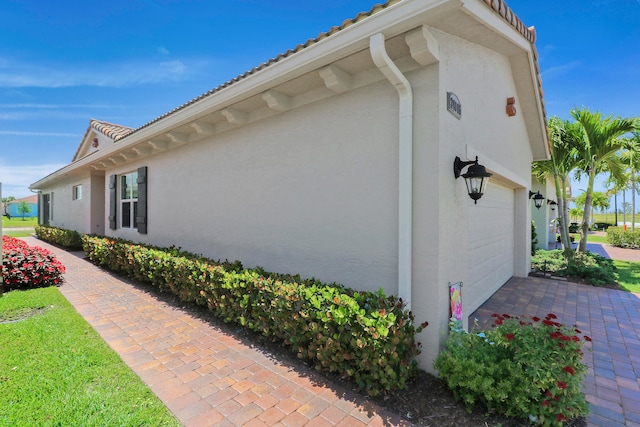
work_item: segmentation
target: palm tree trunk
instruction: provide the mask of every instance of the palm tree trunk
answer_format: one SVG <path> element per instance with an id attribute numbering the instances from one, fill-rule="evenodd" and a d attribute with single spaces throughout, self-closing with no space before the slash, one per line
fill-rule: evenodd
<path id="1" fill-rule="evenodd" d="M 595 178 L 595 169 L 590 167 L 589 172 L 589 177 L 585 200 L 585 204 L 582 224 L 581 231 L 580 241 L 578 251 L 585 252 L 586 250 L 587 241 L 589 225 L 589 220 L 592 207 L 593 189 Z"/>
<path id="2" fill-rule="evenodd" d="M 635 177 L 636 179 L 636 172 L 632 168 L 631 173 L 632 195 L 632 230 L 635 230 L 635 213 L 636 209 L 635 205 L 636 187 L 636 182 Z"/>
<path id="3" fill-rule="evenodd" d="M 558 206 L 558 214 L 560 237 L 564 255 L 567 259 L 573 256 L 573 251 L 570 239 L 570 235 L 568 229 L 569 224 L 568 205 L 566 202 L 566 177 L 561 178 L 554 174 L 554 181 L 556 189 L 556 195 Z"/>

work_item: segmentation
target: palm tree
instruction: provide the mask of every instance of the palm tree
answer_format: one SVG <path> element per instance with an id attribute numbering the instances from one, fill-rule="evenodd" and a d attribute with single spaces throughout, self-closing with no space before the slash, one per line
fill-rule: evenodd
<path id="1" fill-rule="evenodd" d="M 579 172 L 587 175 L 588 179 L 580 243 L 578 249 L 582 252 L 586 251 L 589 222 L 592 206 L 592 199 L 594 183 L 596 175 L 602 172 L 609 172 L 617 180 L 621 181 L 624 169 L 618 153 L 623 147 L 623 143 L 619 137 L 638 129 L 636 119 L 631 119 L 609 116 L 603 117 L 601 113 L 594 113 L 584 108 L 571 110 L 571 113 L 576 122 L 580 124 L 583 130 L 583 144 L 580 148 L 578 155 L 580 161 L 578 167 Z"/>
<path id="2" fill-rule="evenodd" d="M 570 257 L 573 253 L 568 229 L 570 221 L 567 190 L 569 181 L 569 174 L 577 165 L 578 158 L 576 158 L 578 142 L 582 140 L 579 127 L 574 123 L 562 120 L 556 116 L 549 118 L 548 127 L 552 147 L 550 160 L 534 162 L 532 171 L 539 181 L 544 183 L 547 177 L 552 177 L 554 181 L 556 197 L 556 201 L 558 205 L 558 222 L 561 242 L 566 258 Z"/>
<path id="3" fill-rule="evenodd" d="M 622 162 L 629 168 L 628 173 L 628 177 L 631 185 L 632 193 L 632 230 L 635 229 L 635 219 L 636 207 L 635 196 L 638 191 L 637 184 L 637 174 L 640 169 L 640 132 L 634 132 L 632 137 L 624 139 L 624 150 L 621 154 Z"/>
<path id="4" fill-rule="evenodd" d="M 591 219 L 593 223 L 593 212 L 596 208 L 600 210 L 600 212 L 604 212 L 604 210 L 609 208 L 609 198 L 607 194 L 602 192 L 598 192 L 594 191 L 592 194 L 592 215 Z M 586 192 L 584 192 L 576 197 L 575 200 L 576 206 L 579 208 L 584 208 L 585 203 L 586 199 Z"/>

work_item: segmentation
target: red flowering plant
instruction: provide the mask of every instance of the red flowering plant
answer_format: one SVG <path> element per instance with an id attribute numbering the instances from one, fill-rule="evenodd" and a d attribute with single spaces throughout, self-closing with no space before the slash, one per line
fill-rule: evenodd
<path id="1" fill-rule="evenodd" d="M 546 426 L 562 426 L 571 420 L 588 415 L 588 406 L 581 392 L 581 387 L 588 368 L 582 361 L 582 348 L 585 341 L 592 341 L 575 327 L 569 328 L 557 322 L 557 316 L 549 313 L 544 319 L 494 314 L 494 329 L 486 331 L 467 333 L 463 332 L 452 332 L 443 352 L 437 357 L 434 366 L 458 399 L 463 401 L 470 410 L 475 405 L 482 405 L 491 410 L 516 418 L 527 418 L 534 423 Z"/>
<path id="2" fill-rule="evenodd" d="M 64 265 L 57 260 L 51 252 L 39 247 L 31 247 L 23 241 L 9 236 L 2 236 L 3 267 L 2 272 L 2 282 L 0 287 L 0 291 L 8 291 L 16 289 L 26 289 L 59 285 L 63 283 L 63 278 L 62 274 L 66 271 Z"/>

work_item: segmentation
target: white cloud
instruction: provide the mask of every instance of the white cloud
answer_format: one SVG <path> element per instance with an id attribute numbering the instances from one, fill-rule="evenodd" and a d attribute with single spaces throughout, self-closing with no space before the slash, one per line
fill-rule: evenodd
<path id="1" fill-rule="evenodd" d="M 0 183 L 2 183 L 2 193 L 3 197 L 13 196 L 17 198 L 25 197 L 33 194 L 28 186 L 61 168 L 66 164 L 20 165 L 22 166 L 7 166 L 5 162 L 0 159 Z"/>
<path id="2" fill-rule="evenodd" d="M 71 133 L 44 132 L 20 131 L 12 131 L 0 131 L 0 135 L 17 136 L 28 136 L 49 137 L 81 137 L 83 134 Z"/>
<path id="3" fill-rule="evenodd" d="M 199 68 L 206 66 L 207 61 L 194 61 L 191 70 L 182 60 L 156 62 L 150 61 L 133 61 L 117 63 L 83 64 L 59 64 L 39 65 L 14 61 L 7 61 L 0 57 L 0 87 L 10 88 L 31 87 L 56 88 L 77 86 L 126 87 L 145 84 L 155 84 L 170 81 L 177 81 L 186 77 L 189 72 L 197 72 Z"/>
<path id="4" fill-rule="evenodd" d="M 157 47 L 156 51 L 161 54 L 164 55 L 169 55 L 170 53 L 170 51 L 164 47 Z"/>
<path id="5" fill-rule="evenodd" d="M 558 65 L 543 69 L 541 73 L 543 80 L 547 78 L 551 79 L 560 76 L 564 75 L 581 66 L 581 61 L 573 61 L 567 63 Z"/>

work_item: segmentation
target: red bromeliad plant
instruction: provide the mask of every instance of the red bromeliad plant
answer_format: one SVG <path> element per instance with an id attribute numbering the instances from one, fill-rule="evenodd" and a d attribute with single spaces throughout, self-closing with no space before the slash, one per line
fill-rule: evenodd
<path id="1" fill-rule="evenodd" d="M 65 267 L 55 258 L 53 254 L 45 249 L 38 247 L 31 247 L 23 241 L 9 236 L 2 236 L 3 263 L 1 291 L 7 291 L 17 289 L 27 289 L 40 287 L 55 286 L 62 284 Z"/>
<path id="2" fill-rule="evenodd" d="M 480 404 L 509 416 L 525 418 L 546 426 L 563 425 L 569 420 L 584 416 L 588 413 L 588 406 L 581 392 L 581 386 L 588 367 L 582 363 L 582 347 L 584 341 L 592 341 L 588 336 L 581 337 L 581 332 L 575 327 L 569 328 L 556 321 L 558 317 L 550 313 L 543 319 L 536 317 L 528 318 L 494 314 L 494 329 L 477 333 L 452 332 L 445 349 L 437 358 L 434 366 L 456 395 L 469 407 Z"/>

